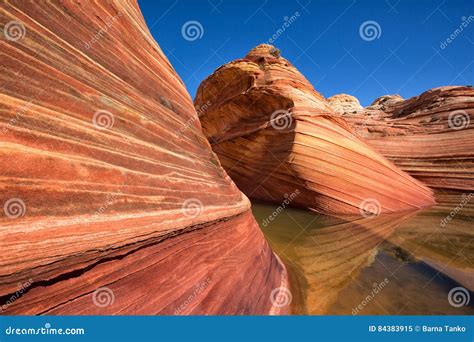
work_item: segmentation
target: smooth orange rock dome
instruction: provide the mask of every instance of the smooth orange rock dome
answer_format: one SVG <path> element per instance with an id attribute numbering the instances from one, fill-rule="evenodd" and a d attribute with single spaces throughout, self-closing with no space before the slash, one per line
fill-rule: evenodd
<path id="1" fill-rule="evenodd" d="M 339 94 L 329 97 L 327 100 L 331 106 L 334 111 L 339 114 L 343 114 L 348 112 L 355 113 L 363 109 L 359 102 L 357 98 L 353 96 L 345 94 Z"/>
<path id="2" fill-rule="evenodd" d="M 244 58 L 229 63 L 219 68 L 200 85 L 195 98 L 195 106 L 199 108 L 202 128 L 225 169 L 241 190 L 250 197 L 279 203 L 291 197 L 291 205 L 310 209 L 325 213 L 346 214 L 360 213 L 362 209 L 371 212 L 393 212 L 427 207 L 434 203 L 431 190 L 399 169 L 356 136 L 345 120 L 335 113 L 327 101 L 322 97 L 290 62 L 280 56 L 280 52 L 270 45 L 258 45 Z M 290 196 L 297 190 L 297 196 Z"/>

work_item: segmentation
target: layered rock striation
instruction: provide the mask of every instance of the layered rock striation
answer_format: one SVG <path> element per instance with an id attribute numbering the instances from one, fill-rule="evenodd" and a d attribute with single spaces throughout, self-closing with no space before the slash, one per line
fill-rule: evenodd
<path id="1" fill-rule="evenodd" d="M 474 89 L 469 86 L 451 86 L 431 89 L 418 96 L 405 100 L 397 96 L 384 96 L 378 99 L 370 106 L 355 113 L 346 110 L 342 115 L 363 139 L 402 169 L 429 186 L 442 192 L 460 191 L 464 192 L 474 190 L 474 121 Z"/>
<path id="2" fill-rule="evenodd" d="M 0 4 L 0 20 L 4 34 L 1 40 L 0 139 L 0 189 L 2 209 L 0 218 L 0 307 L 3 314 L 277 314 L 285 310 L 271 301 L 274 289 L 286 286 L 286 271 L 267 244 L 250 211 L 250 203 L 225 173 L 203 134 L 191 99 L 181 81 L 148 30 L 135 1 L 93 2 L 38 2 L 10 1 Z"/>
<path id="3" fill-rule="evenodd" d="M 291 205 L 334 214 L 358 214 L 362 209 L 371 212 L 391 212 L 421 208 L 434 204 L 431 191 L 423 185 L 399 169 L 356 136 L 343 117 L 334 112 L 330 105 L 288 61 L 280 56 L 279 51 L 269 45 L 258 45 L 244 58 L 229 63 L 219 68 L 200 85 L 195 98 L 195 105 L 199 112 L 202 128 L 225 169 L 241 190 L 250 197 L 279 203 L 291 196 Z"/>

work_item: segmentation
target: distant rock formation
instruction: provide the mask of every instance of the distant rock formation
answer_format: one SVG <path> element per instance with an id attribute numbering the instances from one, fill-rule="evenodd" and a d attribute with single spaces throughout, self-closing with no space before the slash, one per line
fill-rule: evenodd
<path id="1" fill-rule="evenodd" d="M 241 190 L 250 197 L 280 203 L 297 191 L 299 196 L 293 196 L 290 205 L 307 208 L 325 213 L 352 214 L 366 211 L 373 213 L 402 211 L 429 206 L 434 203 L 431 191 L 419 182 L 400 170 L 356 136 L 345 120 L 334 112 L 330 105 L 286 59 L 282 58 L 274 47 L 262 44 L 256 47 L 244 58 L 229 63 L 219 68 L 201 83 L 196 95 L 195 104 L 199 111 L 202 128 L 225 169 Z"/>
<path id="2" fill-rule="evenodd" d="M 372 146 L 402 169 L 432 188 L 441 190 L 470 191 L 474 190 L 474 89 L 469 86 L 451 86 L 431 89 L 418 96 L 403 101 L 399 96 L 384 96 L 376 100 L 372 105 L 357 113 L 346 112 L 342 115 L 356 131 L 362 137 Z M 446 195 L 440 192 L 439 196 Z"/>
<path id="3" fill-rule="evenodd" d="M 333 109 L 336 113 L 341 115 L 345 113 L 354 113 L 354 114 L 363 109 L 359 102 L 357 98 L 353 96 L 345 94 L 339 94 L 328 98 L 327 100 Z"/>
<path id="4" fill-rule="evenodd" d="M 366 108 L 371 109 L 380 110 L 384 110 L 384 109 L 397 104 L 404 101 L 402 100 L 404 100 L 400 95 L 397 94 L 393 95 L 385 95 L 380 97 L 373 101 L 373 103 L 369 106 Z"/>
<path id="5" fill-rule="evenodd" d="M 275 314 L 288 310 L 272 300 L 287 283 L 285 268 L 268 246 L 249 209 L 251 204 L 225 173 L 203 134 L 191 99 L 182 82 L 150 34 L 135 1 L 95 2 L 83 1 L 45 2 L 7 1 L 1 3 L 0 20 L 4 36 L 0 39 L 2 67 L 0 78 L 0 161 L 2 168 L 0 183 L 1 204 L 0 227 L 0 312 L 8 314 Z"/>

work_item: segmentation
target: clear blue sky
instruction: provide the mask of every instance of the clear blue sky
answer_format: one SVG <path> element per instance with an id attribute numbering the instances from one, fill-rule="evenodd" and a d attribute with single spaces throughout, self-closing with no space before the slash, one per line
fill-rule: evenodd
<path id="1" fill-rule="evenodd" d="M 296 18 L 272 44 L 282 51 L 282 55 L 295 65 L 325 97 L 345 92 L 357 96 L 363 105 L 367 105 L 380 95 L 397 93 L 406 98 L 417 95 L 430 88 L 445 85 L 465 85 L 474 83 L 474 16 L 474 0 L 380 0 L 376 1 L 360 0 L 355 1 L 277 0 L 260 1 L 252 0 L 139 0 L 140 7 L 153 35 L 186 85 L 193 99 L 200 82 L 222 64 L 244 56 L 253 47 L 266 41 L 284 25 L 285 17 L 291 18 L 293 14 Z M 182 34 L 182 26 L 189 21 L 197 21 L 203 28 L 197 40 L 186 40 Z M 363 35 L 367 40 L 361 39 L 360 26 L 367 21 L 375 21 L 380 30 L 373 24 L 377 32 L 376 36 Z M 453 33 L 455 39 L 443 49 L 439 46 Z M 463 16 L 465 24 L 461 33 L 454 33 L 463 24 Z M 194 39 L 191 29 L 188 39 Z"/>

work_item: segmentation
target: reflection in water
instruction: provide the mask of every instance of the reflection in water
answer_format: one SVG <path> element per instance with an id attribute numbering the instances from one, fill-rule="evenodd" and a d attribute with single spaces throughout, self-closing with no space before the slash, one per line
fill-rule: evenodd
<path id="1" fill-rule="evenodd" d="M 443 227 L 439 223 L 446 214 L 437 207 L 428 211 L 382 215 L 370 218 L 356 217 L 337 218 L 319 215 L 308 211 L 288 208 L 282 211 L 268 224 L 260 224 L 272 214 L 277 206 L 260 203 L 253 203 L 253 212 L 271 246 L 287 265 L 290 274 L 293 298 L 292 310 L 296 314 L 474 314 L 472 303 L 456 307 L 448 302 L 448 294 L 454 287 L 463 287 L 473 301 L 474 250 L 473 241 L 474 231 L 470 216 L 458 215 Z"/>

